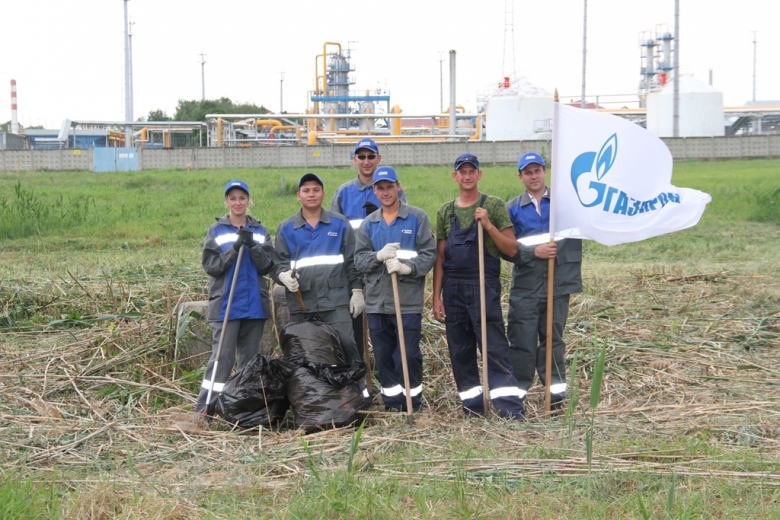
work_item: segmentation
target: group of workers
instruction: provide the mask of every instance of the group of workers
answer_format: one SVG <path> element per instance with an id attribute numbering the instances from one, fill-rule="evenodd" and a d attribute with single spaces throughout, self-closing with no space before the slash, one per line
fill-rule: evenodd
<path id="1" fill-rule="evenodd" d="M 337 330 L 348 363 L 363 360 L 363 315 L 364 311 L 378 374 L 383 405 L 387 411 L 417 411 L 422 407 L 423 359 L 420 345 L 427 273 L 433 270 L 433 317 L 445 325 L 452 370 L 465 415 L 485 416 L 483 389 L 477 363 L 477 348 L 482 346 L 482 312 L 479 293 L 484 286 L 489 399 L 500 416 L 517 420 L 525 419 L 524 400 L 536 373 L 545 385 L 548 259 L 555 259 L 551 392 L 552 408 L 560 408 L 567 395 L 563 334 L 568 314 L 570 294 L 582 291 L 580 240 L 520 240 L 549 233 L 550 191 L 545 182 L 546 164 L 538 153 L 525 153 L 518 162 L 518 174 L 525 191 L 508 202 L 479 192 L 478 184 L 483 174 L 477 157 L 467 152 L 457 157 L 451 177 L 459 186 L 459 196 L 437 210 L 435 231 L 425 211 L 408 204 L 395 168 L 382 165 L 378 145 L 366 138 L 356 144 L 353 158 L 359 175 L 337 188 L 328 211 L 322 207 L 326 192 L 322 179 L 312 172 L 303 175 L 297 185 L 301 209 L 279 225 L 273 245 L 268 229 L 247 213 L 251 203 L 249 186 L 241 180 L 230 181 L 225 188 L 225 203 L 229 211 L 208 229 L 202 256 L 203 269 L 210 275 L 208 318 L 212 325 L 214 344 L 195 410 L 206 413 L 210 389 L 212 402 L 222 389 L 235 362 L 240 367 L 257 354 L 265 320 L 271 316 L 266 274 L 284 286 L 291 322 L 317 318 Z M 501 310 L 501 258 L 514 265 L 506 328 Z M 222 332 L 232 278 L 237 277 L 226 329 Z M 235 273 L 236 260 L 242 247 L 249 257 Z M 405 344 L 408 386 L 405 382 L 400 345 Z M 216 373 L 212 374 L 222 333 L 223 348 Z M 478 224 L 484 233 L 484 247 L 479 247 Z M 367 400 L 371 397 L 364 385 L 363 392 Z"/>

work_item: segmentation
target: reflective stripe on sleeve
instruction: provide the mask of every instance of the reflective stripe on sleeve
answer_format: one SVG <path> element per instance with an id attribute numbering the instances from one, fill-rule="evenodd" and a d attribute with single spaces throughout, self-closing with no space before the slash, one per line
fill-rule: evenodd
<path id="1" fill-rule="evenodd" d="M 477 386 L 467 390 L 459 393 L 461 400 L 464 401 L 469 399 L 474 398 L 482 394 L 482 386 Z"/>
<path id="2" fill-rule="evenodd" d="M 265 235 L 254 233 L 253 236 L 254 241 L 260 244 L 264 243 L 265 239 Z"/>
<path id="3" fill-rule="evenodd" d="M 565 393 L 567 388 L 567 384 L 565 383 L 559 383 L 557 384 L 552 384 L 550 387 L 551 394 L 558 394 Z"/>
<path id="4" fill-rule="evenodd" d="M 362 391 L 363 397 L 367 399 L 368 397 L 369 399 L 370 395 L 367 389 L 363 389 Z"/>
<path id="5" fill-rule="evenodd" d="M 215 392 L 222 392 L 222 391 L 224 387 L 225 383 L 219 383 L 215 382 L 212 391 Z M 202 388 L 208 390 L 211 386 L 211 381 L 209 380 L 203 380 L 202 384 Z"/>
<path id="6" fill-rule="evenodd" d="M 515 387 L 502 387 L 490 390 L 489 394 L 491 399 L 494 399 L 504 397 L 520 397 L 521 392 L 523 392 L 519 387 L 513 386 Z"/>
<path id="7" fill-rule="evenodd" d="M 363 221 L 363 219 L 356 219 L 348 221 L 353 229 L 358 229 Z"/>
<path id="8" fill-rule="evenodd" d="M 414 258 L 418 255 L 416 251 L 406 250 L 398 250 L 396 254 L 397 258 L 400 259 L 409 260 Z"/>
<path id="9" fill-rule="evenodd" d="M 308 258 L 300 259 L 297 261 L 291 261 L 291 269 L 299 269 L 307 267 L 322 265 L 335 265 L 344 263 L 344 256 L 341 254 L 337 255 L 325 255 L 313 256 Z"/>

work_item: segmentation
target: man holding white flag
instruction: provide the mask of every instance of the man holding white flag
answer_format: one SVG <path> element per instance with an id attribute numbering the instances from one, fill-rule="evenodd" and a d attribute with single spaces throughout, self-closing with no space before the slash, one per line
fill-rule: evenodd
<path id="1" fill-rule="evenodd" d="M 699 220 L 711 196 L 699 191 L 671 186 L 672 156 L 665 144 L 657 137 L 641 127 L 619 117 L 562 105 L 556 100 L 554 104 L 553 133 L 553 169 L 551 190 L 555 195 L 550 201 L 549 234 L 554 238 L 587 238 L 609 245 L 638 241 L 694 226 Z M 555 262 L 556 248 L 548 248 L 548 299 L 554 299 Z M 547 342 L 545 371 L 551 380 L 553 319 L 547 319 L 546 338 Z M 548 405 L 552 400 L 552 384 L 547 381 Z M 548 309 L 548 316 L 554 315 L 554 309 Z"/>
<path id="2" fill-rule="evenodd" d="M 671 184 L 673 160 L 667 146 L 654 134 L 631 122 L 619 117 L 555 103 L 553 141 L 553 174 L 552 185 L 555 195 L 551 227 L 557 236 L 588 238 L 606 245 L 614 245 L 642 240 L 694 226 L 699 220 L 711 198 L 708 194 L 693 189 L 677 188 Z"/>
<path id="3" fill-rule="evenodd" d="M 551 409 L 559 409 L 566 397 L 565 344 L 562 338 L 568 315 L 570 294 L 582 292 L 581 265 L 582 254 L 581 239 L 567 239 L 551 242 L 549 238 L 551 192 L 545 184 L 546 170 L 544 158 L 539 154 L 533 152 L 522 155 L 518 163 L 519 180 L 525 187 L 525 192 L 506 203 L 519 245 L 515 257 L 503 257 L 514 264 L 507 322 L 507 334 L 510 345 L 509 351 L 515 377 L 524 397 L 533 383 L 534 373 L 537 372 L 542 383 L 546 383 L 548 259 L 555 258 L 552 340 Z"/>

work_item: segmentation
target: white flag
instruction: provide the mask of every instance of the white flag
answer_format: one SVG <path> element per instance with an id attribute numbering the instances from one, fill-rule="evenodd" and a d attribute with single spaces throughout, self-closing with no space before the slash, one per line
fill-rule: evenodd
<path id="1" fill-rule="evenodd" d="M 671 183 L 673 159 L 666 145 L 652 133 L 631 122 L 619 117 L 556 103 L 555 121 L 553 131 L 553 171 L 552 190 L 556 236 L 591 239 L 608 246 L 641 240 L 695 226 L 711 198 L 708 194 L 692 189 L 674 187 Z"/>

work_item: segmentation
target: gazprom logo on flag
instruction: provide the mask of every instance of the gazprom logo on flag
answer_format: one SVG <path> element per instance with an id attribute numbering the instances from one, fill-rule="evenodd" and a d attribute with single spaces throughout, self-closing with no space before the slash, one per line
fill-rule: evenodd
<path id="1" fill-rule="evenodd" d="M 629 196 L 623 191 L 602 181 L 614 164 L 617 157 L 618 147 L 617 133 L 613 133 L 605 142 L 598 153 L 591 151 L 580 154 L 573 162 L 571 168 L 571 180 L 580 203 L 585 207 L 601 207 L 602 211 L 631 216 L 658 210 L 669 203 L 680 203 L 679 193 L 663 192 L 648 200 L 637 200 Z M 590 178 L 587 189 L 583 189 L 581 194 L 579 185 Z"/>

